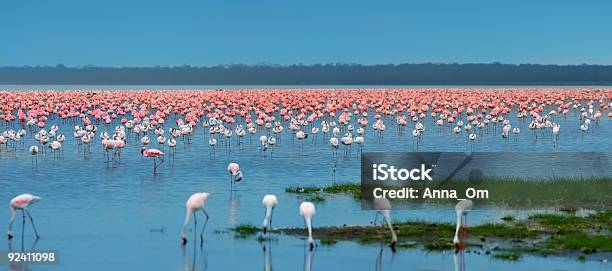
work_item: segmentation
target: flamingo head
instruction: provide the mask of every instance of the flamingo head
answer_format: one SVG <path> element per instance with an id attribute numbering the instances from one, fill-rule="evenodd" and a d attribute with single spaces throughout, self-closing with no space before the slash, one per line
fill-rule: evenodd
<path id="1" fill-rule="evenodd" d="M 238 171 L 234 176 L 235 183 L 236 182 L 238 182 L 242 180 L 243 176 L 243 175 L 241 171 Z"/>
<path id="2" fill-rule="evenodd" d="M 144 155 L 144 152 L 148 149 L 146 147 L 142 147 L 141 150 L 141 154 Z"/>
<path id="3" fill-rule="evenodd" d="M 32 198 L 30 202 L 30 203 L 34 203 L 40 201 L 42 198 L 38 196 L 32 196 Z"/>
<path id="4" fill-rule="evenodd" d="M 184 247 L 187 243 L 187 238 L 184 236 L 181 237 L 182 241 L 182 244 Z"/>
<path id="5" fill-rule="evenodd" d="M 464 249 L 464 245 L 463 242 L 460 241 L 458 237 L 454 237 L 453 243 L 455 248 L 455 253 L 457 253 L 462 250 Z"/>

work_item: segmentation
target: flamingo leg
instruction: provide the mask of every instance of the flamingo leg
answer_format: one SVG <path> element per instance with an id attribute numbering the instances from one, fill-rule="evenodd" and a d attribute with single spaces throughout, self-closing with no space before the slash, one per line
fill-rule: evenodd
<path id="1" fill-rule="evenodd" d="M 35 224 L 31 215 L 27 209 L 23 209 L 25 213 L 26 213 L 30 220 L 34 231 L 37 239 L 41 238 L 40 237 L 35 226 Z"/>
<path id="2" fill-rule="evenodd" d="M 194 223 L 194 227 L 193 231 L 194 235 L 194 241 L 196 237 L 197 225 L 197 221 L 196 212 L 193 212 Z"/>
<path id="3" fill-rule="evenodd" d="M 164 160 L 160 157 L 157 158 L 160 160 L 160 164 L 159 162 L 158 167 L 162 165 L 164 162 Z"/>
<path id="4" fill-rule="evenodd" d="M 209 218 L 209 216 L 205 209 L 202 209 L 202 210 L 204 214 L 206 219 L 204 223 L 204 225 L 200 234 L 201 243 L 200 246 L 203 246 L 203 234 L 208 222 Z M 194 215 L 195 217 L 195 214 Z"/>
<path id="5" fill-rule="evenodd" d="M 271 231 L 272 227 L 272 219 L 274 212 L 271 212 L 269 222 L 268 227 Z M 274 208 L 275 207 L 272 207 L 272 211 Z"/>
<path id="6" fill-rule="evenodd" d="M 156 175 L 156 171 L 157 167 L 156 158 L 152 159 L 154 160 L 154 175 Z"/>
<path id="7" fill-rule="evenodd" d="M 21 235 L 22 239 L 22 243 L 23 241 L 25 230 L 25 225 L 26 221 L 24 209 L 20 210 L 22 211 L 22 237 Z"/>
<path id="8" fill-rule="evenodd" d="M 378 210 L 375 214 L 374 223 L 373 221 L 375 227 L 377 225 L 377 221 L 379 213 Z"/>

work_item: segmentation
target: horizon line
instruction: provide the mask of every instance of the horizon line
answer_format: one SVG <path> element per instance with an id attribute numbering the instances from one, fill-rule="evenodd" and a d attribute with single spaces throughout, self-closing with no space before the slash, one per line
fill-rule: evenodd
<path id="1" fill-rule="evenodd" d="M 361 66 L 365 67 L 386 66 L 419 65 L 492 65 L 517 66 L 549 66 L 568 67 L 591 66 L 607 67 L 612 66 L 612 64 L 592 64 L 588 63 L 574 64 L 552 64 L 530 63 L 504 63 L 495 61 L 493 62 L 415 62 L 393 63 L 365 64 L 359 63 L 337 62 L 306 64 L 302 63 L 286 64 L 264 63 L 246 64 L 248 63 L 238 63 L 207 65 L 178 64 L 174 65 L 116 65 L 95 65 L 91 64 L 79 65 L 67 65 L 60 63 L 54 65 L 50 64 L 30 65 L 0 65 L 0 68 L 64 68 L 68 69 L 79 68 L 217 68 L 222 67 L 226 68 L 231 67 L 272 67 L 276 68 L 293 67 L 309 67 L 332 66 Z"/>

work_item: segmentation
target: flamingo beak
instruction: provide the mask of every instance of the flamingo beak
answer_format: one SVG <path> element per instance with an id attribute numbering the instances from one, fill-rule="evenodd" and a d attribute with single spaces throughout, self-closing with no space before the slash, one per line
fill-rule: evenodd
<path id="1" fill-rule="evenodd" d="M 267 230 L 267 227 L 263 227 L 263 234 L 266 234 Z"/>
<path id="2" fill-rule="evenodd" d="M 390 246 L 392 251 L 392 252 L 396 252 L 396 243 L 398 242 L 394 241 L 393 241 Z"/>
<path id="3" fill-rule="evenodd" d="M 309 243 L 309 249 L 311 252 L 314 248 L 314 244 L 313 243 Z"/>
<path id="4" fill-rule="evenodd" d="M 186 237 L 182 237 L 182 244 L 183 246 L 187 244 L 187 238 Z"/>
<path id="5" fill-rule="evenodd" d="M 238 171 L 236 175 L 235 176 L 235 181 L 238 182 L 242 180 L 243 176 L 241 171 Z"/>
<path id="6" fill-rule="evenodd" d="M 13 237 L 13 235 L 9 233 L 8 236 L 8 240 L 11 240 Z"/>

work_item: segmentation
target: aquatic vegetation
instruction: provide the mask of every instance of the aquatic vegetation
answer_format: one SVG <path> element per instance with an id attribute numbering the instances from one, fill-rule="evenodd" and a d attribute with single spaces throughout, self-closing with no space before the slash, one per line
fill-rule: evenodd
<path id="1" fill-rule="evenodd" d="M 325 197 L 319 194 L 312 194 L 308 195 L 301 197 L 303 200 L 308 201 L 315 203 L 320 203 L 325 201 Z"/>
<path id="2" fill-rule="evenodd" d="M 288 193 L 296 194 L 300 195 L 303 199 L 314 202 L 321 202 L 325 201 L 325 195 L 330 194 L 347 194 L 352 196 L 357 199 L 360 199 L 361 195 L 361 188 L 360 184 L 354 183 L 340 183 L 338 184 L 320 187 L 315 186 L 293 187 L 288 187 L 284 190 Z"/>
<path id="3" fill-rule="evenodd" d="M 612 234 L 594 234 L 587 225 L 598 225 L 602 228 L 609 228 L 612 223 L 610 219 L 612 212 L 604 211 L 581 217 L 573 215 L 543 214 L 532 215 L 528 219 L 507 221 L 500 223 L 487 223 L 470 227 L 466 247 L 473 247 L 477 248 L 486 247 L 489 242 L 505 244 L 498 248 L 491 248 L 501 252 L 494 254 L 494 257 L 509 260 L 519 260 L 522 252 L 540 255 L 562 254 L 568 251 L 577 251 L 588 254 L 597 252 L 612 251 Z M 394 222 L 394 228 L 399 239 L 398 248 L 422 247 L 427 250 L 449 250 L 454 248 L 452 238 L 455 229 L 453 223 L 442 223 L 419 221 Z M 323 227 L 315 228 L 316 236 L 322 240 L 339 240 L 356 241 L 363 244 L 371 244 L 389 241 L 389 233 L 381 226 L 342 226 L 340 227 Z M 303 235 L 304 229 L 286 228 L 275 232 L 291 235 Z M 574 231 L 560 231 L 559 228 L 569 228 L 574 227 Z M 487 250 L 487 255 L 492 251 Z"/>
<path id="4" fill-rule="evenodd" d="M 510 224 L 492 223 L 487 223 L 469 228 L 470 236 L 475 236 L 483 238 L 486 237 L 502 238 L 509 239 L 515 239 L 532 238 L 538 236 L 538 231 L 529 228 L 527 224 L 521 223 Z"/>
<path id="5" fill-rule="evenodd" d="M 562 250 L 579 250 L 585 254 L 589 254 L 600 251 L 612 251 L 612 235 L 590 235 L 583 233 L 571 233 L 573 234 L 561 235 L 557 235 L 553 236 L 547 240 L 546 244 L 549 248 L 553 249 Z"/>
<path id="6" fill-rule="evenodd" d="M 302 194 L 317 193 L 322 192 L 322 188 L 321 188 L 314 186 L 297 186 L 293 187 L 289 187 L 284 190 L 288 193 Z"/>
<path id="7" fill-rule="evenodd" d="M 573 214 L 569 215 L 553 214 L 538 214 L 529 216 L 529 221 L 532 223 L 553 231 L 556 233 L 565 233 L 588 232 L 599 232 L 612 230 L 612 212 L 608 211 L 600 212 L 584 217 L 577 216 Z"/>
<path id="8" fill-rule="evenodd" d="M 249 224 L 239 224 L 232 228 L 229 229 L 233 232 L 234 232 L 234 237 L 239 239 L 243 239 L 248 238 L 253 236 L 260 231 L 260 229 L 253 225 Z"/>
<path id="9" fill-rule="evenodd" d="M 423 245 L 424 249 L 429 250 L 449 250 L 454 248 L 454 244 L 447 239 L 438 239 L 438 240 L 427 242 Z"/>
<path id="10" fill-rule="evenodd" d="M 418 246 L 417 242 L 411 241 L 406 241 L 397 244 L 397 248 L 402 249 L 410 248 L 414 248 Z"/>
<path id="11" fill-rule="evenodd" d="M 335 194 L 348 194 L 358 199 L 361 197 L 361 185 L 357 183 L 338 183 L 338 184 L 327 186 L 322 188 L 322 191 L 326 193 Z"/>
<path id="12" fill-rule="evenodd" d="M 493 257 L 497 259 L 499 259 L 511 261 L 518 261 L 522 256 L 521 254 L 515 253 L 500 253 L 496 254 L 493 254 Z"/>

